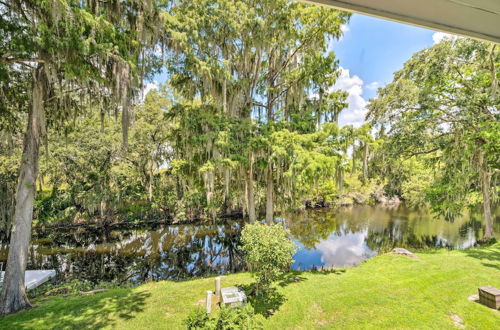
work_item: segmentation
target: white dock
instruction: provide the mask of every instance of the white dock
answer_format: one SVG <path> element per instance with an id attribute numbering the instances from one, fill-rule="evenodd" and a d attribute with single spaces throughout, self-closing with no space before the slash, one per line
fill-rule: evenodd
<path id="1" fill-rule="evenodd" d="M 25 285 L 27 290 L 30 290 L 39 286 L 55 276 L 57 272 L 53 269 L 49 270 L 27 270 L 25 273 Z M 0 274 L 0 288 L 2 285 L 5 272 L 3 270 Z"/>

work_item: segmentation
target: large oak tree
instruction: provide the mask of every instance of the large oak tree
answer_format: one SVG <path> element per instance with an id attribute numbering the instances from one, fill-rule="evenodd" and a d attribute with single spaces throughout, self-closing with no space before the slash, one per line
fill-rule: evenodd
<path id="1" fill-rule="evenodd" d="M 0 22 L 2 40 L 0 44 L 0 70 L 2 78 L 22 73 L 29 77 L 28 88 L 22 91 L 28 98 L 27 125 L 15 199 L 15 206 L 6 272 L 0 299 L 0 314 L 11 313 L 30 306 L 25 291 L 25 273 L 31 228 L 38 170 L 39 148 L 46 135 L 46 130 L 84 112 L 87 106 L 102 107 L 103 114 L 107 109 L 120 107 L 122 116 L 123 140 L 125 149 L 127 144 L 129 116 L 128 108 L 145 74 L 155 62 L 153 50 L 159 41 L 158 37 L 166 14 L 160 11 L 157 1 L 81 1 L 67 0 L 45 1 L 17 1 L 0 2 L 1 17 Z M 17 102 L 13 97 L 7 102 Z M 25 109 L 13 109 L 20 112 Z"/>
<path id="2" fill-rule="evenodd" d="M 432 185 L 427 192 L 427 198 L 434 210 L 450 218 L 456 217 L 470 203 L 472 194 L 481 195 L 485 224 L 484 238 L 493 238 L 492 200 L 498 197 L 497 187 L 500 159 L 500 114 L 499 107 L 498 78 L 500 74 L 500 54 L 495 45 L 467 39 L 461 38 L 456 40 L 447 40 L 415 54 L 394 77 L 392 82 L 380 90 L 376 99 L 370 101 L 368 118 L 376 125 L 387 128 L 387 148 L 391 158 L 401 160 L 425 155 L 427 163 L 436 169 L 436 176 Z"/>

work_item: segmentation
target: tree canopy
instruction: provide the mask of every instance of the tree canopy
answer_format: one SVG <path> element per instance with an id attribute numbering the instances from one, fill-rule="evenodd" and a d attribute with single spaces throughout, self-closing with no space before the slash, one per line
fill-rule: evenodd
<path id="1" fill-rule="evenodd" d="M 426 186 L 422 191 L 436 212 L 442 213 L 452 220 L 465 206 L 473 204 L 482 199 L 486 224 L 486 236 L 493 237 L 491 213 L 491 197 L 496 201 L 498 180 L 500 140 L 498 82 L 500 55 L 495 45 L 490 45 L 477 41 L 462 38 L 457 40 L 448 40 L 417 53 L 396 73 L 392 82 L 378 92 L 378 97 L 371 101 L 368 118 L 375 124 L 388 129 L 385 150 L 388 156 L 400 162 L 404 162 L 413 159 L 421 163 L 417 171 L 422 172 L 426 167 L 434 169 L 424 174 L 431 177 L 425 180 Z"/>

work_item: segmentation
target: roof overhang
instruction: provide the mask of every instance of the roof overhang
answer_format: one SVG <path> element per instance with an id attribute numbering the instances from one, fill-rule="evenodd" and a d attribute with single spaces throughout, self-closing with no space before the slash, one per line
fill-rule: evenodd
<path id="1" fill-rule="evenodd" d="M 500 0 L 339 0 L 302 0 L 306 2 L 315 3 L 353 12 L 359 13 L 441 31 L 493 42 L 500 43 Z"/>

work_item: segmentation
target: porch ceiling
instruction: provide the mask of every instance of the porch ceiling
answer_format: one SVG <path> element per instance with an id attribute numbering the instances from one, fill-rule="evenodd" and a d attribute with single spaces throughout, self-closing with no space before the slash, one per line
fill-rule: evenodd
<path id="1" fill-rule="evenodd" d="M 500 43 L 500 0 L 339 0 L 305 0 L 305 2 L 315 3 L 333 7 L 340 9 L 364 14 L 441 31 L 493 42 Z"/>

